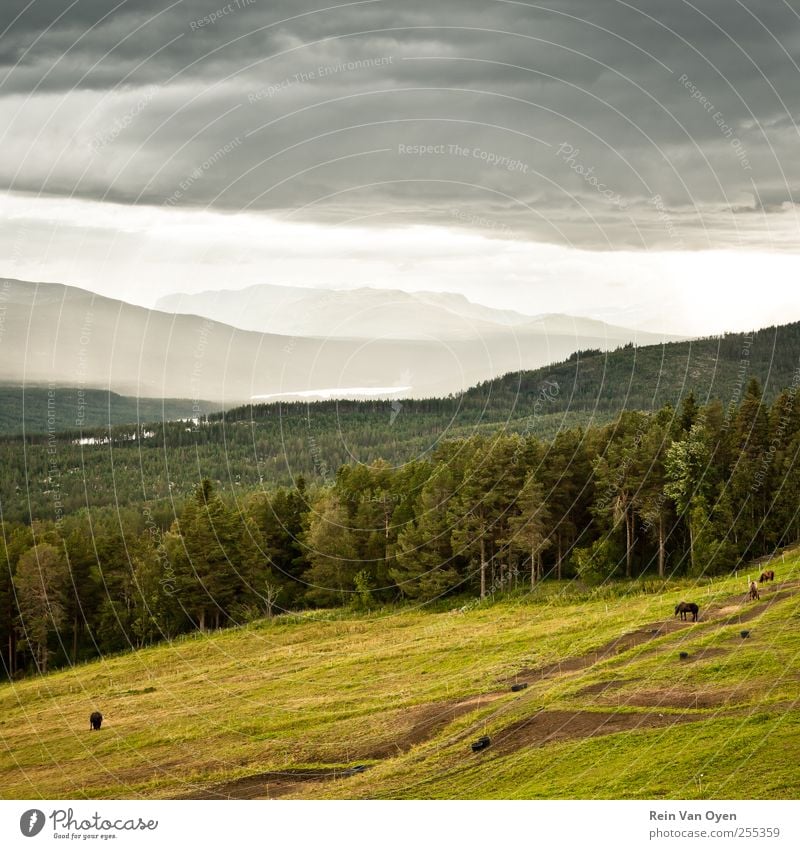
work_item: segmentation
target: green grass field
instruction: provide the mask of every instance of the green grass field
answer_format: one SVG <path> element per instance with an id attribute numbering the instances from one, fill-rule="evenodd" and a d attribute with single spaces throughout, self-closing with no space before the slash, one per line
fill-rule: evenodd
<path id="1" fill-rule="evenodd" d="M 589 592 L 563 583 L 471 607 L 433 612 L 405 609 L 359 614 L 338 611 L 286 617 L 114 657 L 49 675 L 0 686 L 0 792 L 4 798 L 266 798 L 275 796 L 326 798 L 797 798 L 800 784 L 800 553 L 773 560 L 777 580 L 763 589 L 761 602 L 745 601 L 746 576 L 712 580 L 616 585 Z M 699 623 L 682 623 L 671 614 L 680 599 L 695 600 L 702 610 Z M 106 718 L 101 732 L 88 731 L 88 714 L 98 708 Z M 493 738 L 490 748 L 474 755 L 469 744 L 483 733 Z M 514 681 L 530 685 L 519 693 L 509 691 Z"/>

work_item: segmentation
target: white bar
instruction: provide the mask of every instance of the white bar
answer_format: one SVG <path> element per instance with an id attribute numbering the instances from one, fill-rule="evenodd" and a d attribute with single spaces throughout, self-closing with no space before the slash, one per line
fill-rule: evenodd
<path id="1" fill-rule="evenodd" d="M 709 846 L 718 849 L 744 849 L 749 846 L 800 847 L 797 801 L 655 801 L 397 801 L 321 802 L 299 801 L 38 801 L 0 801 L 0 847 L 66 844 L 237 849 L 241 846 L 332 849 L 368 846 L 383 849 L 423 849 L 427 847 L 493 849 L 504 844 L 523 847 L 638 849 L 649 847 Z M 44 824 L 37 836 L 24 836 L 20 828 L 29 826 L 30 815 L 19 821 L 31 808 L 44 816 Z M 155 821 L 154 827 L 131 831 L 117 830 L 124 821 Z M 748 837 L 747 829 L 779 829 L 779 836 Z M 711 833 L 725 829 L 739 835 L 714 837 Z M 680 836 L 690 832 L 706 832 L 707 837 Z M 653 837 L 655 831 L 677 835 Z M 95 828 L 95 814 L 102 829 Z M 66 820 L 72 808 L 72 823 Z M 91 821 L 82 829 L 82 820 Z M 700 819 L 683 818 L 690 814 Z"/>

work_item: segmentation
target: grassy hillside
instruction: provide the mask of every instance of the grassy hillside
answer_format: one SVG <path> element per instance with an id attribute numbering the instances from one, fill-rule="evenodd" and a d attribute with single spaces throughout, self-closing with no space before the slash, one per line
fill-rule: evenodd
<path id="1" fill-rule="evenodd" d="M 765 587 L 760 602 L 744 601 L 745 576 L 661 586 L 613 585 L 590 592 L 549 582 L 534 592 L 460 610 L 314 614 L 285 617 L 107 659 L 70 670 L 0 686 L 0 786 L 6 798 L 108 797 L 197 798 L 335 797 L 680 798 L 796 798 L 800 787 L 800 678 L 796 670 L 800 638 L 800 556 L 797 552 L 774 561 L 778 581 Z M 700 622 L 682 623 L 671 614 L 681 598 L 700 603 Z M 100 733 L 88 732 L 88 714 L 99 708 L 107 719 Z M 469 742 L 488 733 L 493 743 L 484 753 L 472 754 Z M 512 682 L 528 682 L 528 689 L 511 693 Z"/>

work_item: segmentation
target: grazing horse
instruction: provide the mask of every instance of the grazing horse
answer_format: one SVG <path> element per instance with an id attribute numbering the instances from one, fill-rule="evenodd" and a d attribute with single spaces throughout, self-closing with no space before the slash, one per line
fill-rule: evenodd
<path id="1" fill-rule="evenodd" d="M 749 586 L 749 595 L 748 593 L 749 600 L 760 600 L 760 595 L 757 583 L 753 580 L 751 580 Z"/>
<path id="2" fill-rule="evenodd" d="M 95 711 L 91 713 L 89 720 L 90 722 L 90 730 L 100 730 L 103 719 L 102 713 Z"/>
<path id="3" fill-rule="evenodd" d="M 699 609 L 698 605 L 694 603 L 689 603 L 682 601 L 675 607 L 675 615 L 680 614 L 683 621 L 685 621 L 687 613 L 691 613 L 693 617 L 692 621 L 697 621 Z"/>
<path id="4" fill-rule="evenodd" d="M 775 575 L 773 570 L 766 570 L 762 572 L 759 578 L 759 583 L 769 582 L 774 580 Z"/>

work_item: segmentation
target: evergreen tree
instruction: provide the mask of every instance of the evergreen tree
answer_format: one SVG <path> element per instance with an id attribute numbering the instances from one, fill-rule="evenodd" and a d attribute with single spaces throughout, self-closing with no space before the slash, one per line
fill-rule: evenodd
<path id="1" fill-rule="evenodd" d="M 666 545 L 668 530 L 672 523 L 673 517 L 672 505 L 665 492 L 666 478 L 666 456 L 670 445 L 669 428 L 672 413 L 671 409 L 666 409 L 653 418 L 642 445 L 644 462 L 648 463 L 640 487 L 636 506 L 643 523 L 643 529 L 655 537 L 657 544 L 657 562 L 658 576 L 664 579 L 666 572 Z"/>
<path id="2" fill-rule="evenodd" d="M 543 485 L 547 509 L 551 518 L 551 551 L 555 558 L 556 579 L 561 579 L 566 556 L 579 541 L 591 532 L 592 516 L 590 511 L 595 483 L 593 478 L 589 447 L 586 434 L 578 428 L 558 433 L 546 448 L 538 467 L 537 476 Z"/>
<path id="3" fill-rule="evenodd" d="M 18 601 L 20 628 L 25 642 L 31 650 L 38 671 L 43 674 L 47 672 L 51 652 L 48 645 L 51 636 L 59 633 L 65 621 L 66 597 L 68 586 L 68 568 L 62 552 L 52 544 L 44 542 L 33 547 L 21 556 L 17 565 L 14 581 Z"/>
<path id="4" fill-rule="evenodd" d="M 355 587 L 354 577 L 363 567 L 358 558 L 356 542 L 352 529 L 347 507 L 333 490 L 327 490 L 314 504 L 306 540 L 307 556 L 311 565 L 307 573 L 308 587 L 306 597 L 312 604 L 347 604 Z"/>
<path id="5" fill-rule="evenodd" d="M 532 589 L 542 575 L 542 551 L 552 543 L 548 538 L 550 519 L 543 488 L 534 472 L 529 474 L 521 491 L 516 504 L 517 512 L 509 520 L 508 536 L 506 542 L 508 546 L 514 550 L 523 552 L 530 557 L 530 581 Z"/>
<path id="6" fill-rule="evenodd" d="M 477 572 L 480 598 L 485 598 L 488 591 L 489 579 L 497 546 L 497 526 L 509 505 L 504 496 L 504 487 L 497 485 L 504 471 L 497 458 L 503 454 L 494 446 L 487 445 L 485 440 L 478 438 L 473 441 L 463 479 L 448 506 L 448 518 L 451 529 L 451 543 L 455 556 L 468 560 L 471 574 Z"/>
<path id="7" fill-rule="evenodd" d="M 459 585 L 461 577 L 451 543 L 450 506 L 461 477 L 450 464 L 444 463 L 436 468 L 423 487 L 418 499 L 415 518 L 403 527 L 398 536 L 396 557 L 390 573 L 402 593 L 409 597 L 421 600 L 430 600 L 445 594 Z"/>
<path id="8" fill-rule="evenodd" d="M 186 611 L 201 630 L 205 630 L 211 620 L 217 628 L 227 619 L 242 581 L 238 560 L 240 542 L 239 525 L 234 514 L 227 509 L 207 478 L 197 487 L 194 497 L 187 502 L 167 547 L 176 576 L 179 597 Z"/>
<path id="9" fill-rule="evenodd" d="M 623 413 L 611 430 L 611 437 L 603 454 L 597 458 L 594 464 L 595 488 L 600 497 L 595 499 L 594 508 L 596 515 L 607 518 L 613 528 L 624 527 L 625 547 L 626 578 L 631 579 L 636 535 L 636 517 L 643 507 L 644 499 L 644 482 L 647 475 L 649 459 L 646 455 L 645 440 L 651 422 L 645 413 Z"/>
<path id="10" fill-rule="evenodd" d="M 707 442 L 704 424 L 701 417 L 692 427 L 686 438 L 673 442 L 667 452 L 666 459 L 666 477 L 665 494 L 674 501 L 678 515 L 687 527 L 689 538 L 689 555 L 690 567 L 693 574 L 697 573 L 701 565 L 697 555 L 697 538 L 707 519 L 708 511 L 708 498 L 710 487 L 708 476 L 711 451 Z"/>

